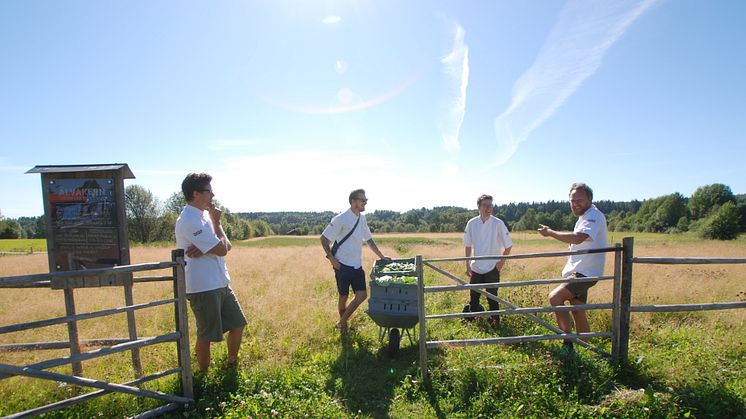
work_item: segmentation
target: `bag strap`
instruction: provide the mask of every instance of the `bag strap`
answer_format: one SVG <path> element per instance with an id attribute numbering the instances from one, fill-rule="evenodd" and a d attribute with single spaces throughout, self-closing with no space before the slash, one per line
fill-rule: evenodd
<path id="1" fill-rule="evenodd" d="M 337 242 L 337 247 L 341 246 L 353 233 L 355 230 L 360 220 L 360 216 L 358 216 L 357 220 L 350 232 L 339 242 Z"/>

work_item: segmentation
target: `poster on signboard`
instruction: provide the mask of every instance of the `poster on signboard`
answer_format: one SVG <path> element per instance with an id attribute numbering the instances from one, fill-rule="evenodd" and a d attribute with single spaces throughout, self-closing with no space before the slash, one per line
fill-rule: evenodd
<path id="1" fill-rule="evenodd" d="M 54 238 L 54 262 L 58 271 L 88 269 L 114 266 L 120 264 L 119 237 L 117 217 L 117 205 L 115 197 L 115 180 L 111 178 L 77 178 L 73 179 L 50 179 L 47 184 L 47 195 L 51 210 L 52 234 Z"/>

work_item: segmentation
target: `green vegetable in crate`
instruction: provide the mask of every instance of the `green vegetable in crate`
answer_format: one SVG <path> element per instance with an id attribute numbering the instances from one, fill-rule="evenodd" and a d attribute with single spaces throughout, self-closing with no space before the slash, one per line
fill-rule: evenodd
<path id="1" fill-rule="evenodd" d="M 390 284 L 417 284 L 417 277 L 411 276 L 398 276 L 384 275 L 377 277 L 373 278 L 373 280 L 377 285 L 382 286 L 386 286 Z"/>
<path id="2" fill-rule="evenodd" d="M 409 272 L 415 270 L 415 263 L 397 262 L 393 262 L 383 266 L 381 269 L 381 272 Z"/>

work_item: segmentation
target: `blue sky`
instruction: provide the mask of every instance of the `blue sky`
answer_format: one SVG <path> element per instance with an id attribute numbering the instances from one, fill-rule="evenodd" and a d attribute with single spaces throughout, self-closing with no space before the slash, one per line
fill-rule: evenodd
<path id="1" fill-rule="evenodd" d="M 349 191 L 362 186 L 369 194 L 368 210 L 399 210 L 446 205 L 475 207 L 478 194 L 493 194 L 497 203 L 566 199 L 569 184 L 582 180 L 594 188 L 596 199 L 647 199 L 678 191 L 688 197 L 697 187 L 717 182 L 729 185 L 735 193 L 746 193 L 746 81 L 746 27 L 746 2 L 679 0 L 599 2 L 595 1 L 301 1 L 58 1 L 0 1 L 0 179 L 2 215 L 10 218 L 43 214 L 40 175 L 23 174 L 34 165 L 128 163 L 137 178 L 124 183 L 142 185 L 163 200 L 176 191 L 188 171 L 211 172 L 216 198 L 233 212 L 344 210 Z"/>

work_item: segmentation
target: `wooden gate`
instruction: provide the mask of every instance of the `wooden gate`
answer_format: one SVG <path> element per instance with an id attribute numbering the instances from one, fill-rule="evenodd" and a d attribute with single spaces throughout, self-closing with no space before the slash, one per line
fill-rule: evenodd
<path id="1" fill-rule="evenodd" d="M 139 417 L 148 417 L 174 410 L 193 401 L 192 374 L 189 341 L 183 250 L 173 250 L 172 261 L 106 268 L 9 277 L 0 277 L 0 288 L 47 288 L 63 290 L 67 315 L 60 317 L 0 327 L 0 335 L 8 333 L 62 324 L 67 324 L 69 340 L 61 342 L 40 342 L 0 345 L 0 351 L 36 350 L 70 348 L 70 355 L 23 366 L 0 363 L 0 380 L 15 376 L 24 376 L 94 388 L 98 390 L 7 416 L 5 418 L 27 417 L 62 408 L 113 392 L 123 393 L 160 400 L 168 404 L 143 413 Z M 131 353 L 134 380 L 124 383 L 112 383 L 83 377 L 83 361 L 126 351 Z M 81 288 L 96 288 L 104 286 L 122 286 L 126 306 L 82 314 L 76 313 L 74 291 Z M 176 331 L 153 337 L 138 337 L 134 311 L 173 303 Z M 78 337 L 78 321 L 113 315 L 126 313 L 128 322 L 128 337 L 90 340 L 81 342 Z M 143 377 L 139 348 L 171 342 L 176 342 L 178 354 L 178 367 L 152 374 Z M 137 304 L 133 300 L 133 284 L 153 281 L 167 281 L 173 283 L 173 298 Z M 142 389 L 138 385 L 176 373 L 180 374 L 182 395 L 174 395 Z M 159 270 L 172 267 L 172 276 L 143 276 L 133 277 L 132 273 Z M 73 367 L 71 375 L 45 371 L 48 369 L 69 364 Z M 102 346 L 98 349 L 81 353 L 81 343 L 85 345 Z"/>

